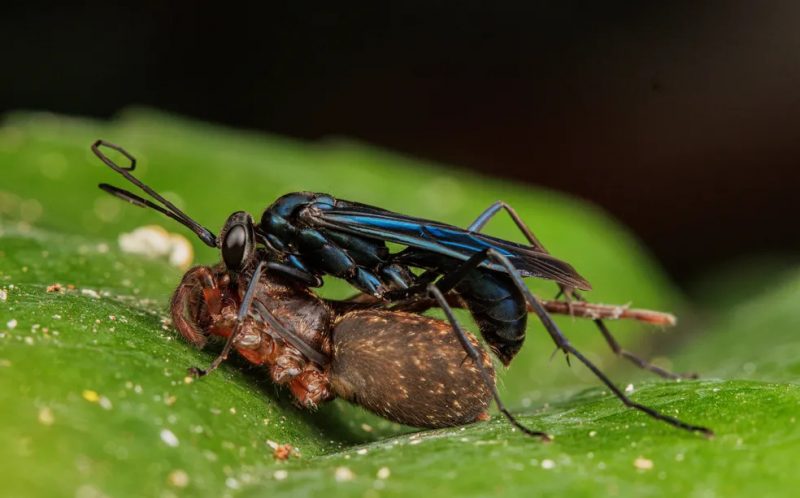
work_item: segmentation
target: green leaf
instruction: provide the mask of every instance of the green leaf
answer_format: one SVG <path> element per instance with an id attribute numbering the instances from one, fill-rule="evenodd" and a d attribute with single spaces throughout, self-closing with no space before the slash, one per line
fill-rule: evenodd
<path id="1" fill-rule="evenodd" d="M 686 328 L 676 342 L 632 324 L 612 324 L 629 348 L 669 353 L 679 367 L 720 376 L 698 382 L 665 383 L 618 365 L 591 324 L 567 318 L 558 321 L 574 342 L 619 379 L 636 379 L 634 398 L 685 420 L 710 425 L 720 434 L 713 442 L 669 427 L 625 408 L 598 386 L 591 374 L 578 365 L 568 368 L 560 357 L 549 360 L 553 345 L 532 320 L 525 349 L 502 378 L 502 395 L 527 424 L 557 435 L 554 444 L 543 444 L 516 433 L 498 416 L 488 423 L 447 430 L 419 432 L 389 423 L 338 400 L 315 413 L 295 409 L 286 393 L 268 383 L 264 372 L 233 359 L 208 378 L 186 383 L 186 367 L 207 364 L 214 353 L 194 351 L 164 324 L 168 299 L 182 273 L 168 264 L 123 253 L 116 247 L 118 234 L 155 222 L 176 233 L 184 230 L 166 218 L 115 200 L 95 188 L 102 181 L 123 186 L 123 180 L 93 157 L 87 147 L 100 136 L 122 144 L 139 158 L 139 176 L 215 231 L 232 211 L 246 210 L 256 215 L 281 194 L 299 190 L 321 191 L 407 213 L 463 225 L 499 197 L 515 206 L 553 253 L 573 263 L 593 284 L 592 300 L 674 310 L 682 309 L 685 302 L 631 235 L 595 208 L 558 194 L 493 180 L 344 141 L 303 143 L 192 123 L 149 111 L 132 110 L 110 123 L 40 114 L 10 115 L 0 130 L 0 290 L 0 455 L 3 492 L 10 496 L 268 495 L 281 496 L 534 495 L 777 495 L 797 484 L 792 462 L 797 458 L 798 342 L 793 338 L 800 279 L 764 298 L 740 305 L 712 327 Z M 287 462 L 276 462 L 266 441 L 293 444 L 302 455 Z M 489 225 L 490 233 L 520 241 L 512 224 L 501 218 Z M 193 240 L 200 264 L 213 264 L 219 255 Z M 323 289 L 327 296 L 345 296 L 353 290 L 332 279 Z M 530 282 L 537 292 L 548 296 L 556 290 L 545 282 Z M 61 292 L 46 292 L 54 282 L 63 285 Z"/>

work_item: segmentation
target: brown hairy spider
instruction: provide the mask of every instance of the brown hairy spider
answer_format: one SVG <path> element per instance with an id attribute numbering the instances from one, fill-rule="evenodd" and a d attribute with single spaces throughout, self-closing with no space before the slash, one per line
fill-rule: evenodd
<path id="1" fill-rule="evenodd" d="M 242 320 L 230 346 L 251 363 L 266 366 L 274 383 L 287 386 L 300 406 L 310 409 L 339 396 L 394 422 L 417 427 L 436 428 L 467 424 L 488 418 L 487 410 L 494 391 L 494 369 L 490 358 L 470 333 L 467 337 L 474 349 L 480 352 L 480 367 L 470 358 L 448 322 L 414 313 L 376 308 L 371 304 L 359 304 L 322 299 L 296 280 L 269 271 L 261 273 L 252 298 L 251 313 Z M 234 283 L 222 263 L 214 267 L 196 267 L 188 271 L 174 294 L 171 307 L 174 324 L 185 339 L 202 348 L 210 337 L 230 338 L 237 326 L 237 319 L 252 272 L 238 273 Z M 209 370 L 215 369 L 229 352 L 224 350 Z"/>

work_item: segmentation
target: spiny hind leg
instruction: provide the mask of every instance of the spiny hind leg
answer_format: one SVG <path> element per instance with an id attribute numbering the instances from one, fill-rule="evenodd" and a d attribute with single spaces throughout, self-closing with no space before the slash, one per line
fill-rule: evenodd
<path id="1" fill-rule="evenodd" d="M 510 205 L 502 201 L 496 201 L 477 217 L 466 230 L 480 232 L 493 217 L 501 211 L 505 211 L 534 249 L 544 253 L 549 253 L 546 249 L 519 215 Z M 605 323 L 602 319 L 596 318 L 593 321 L 603 336 L 611 350 L 618 356 L 626 359 L 640 368 L 654 373 L 664 378 L 670 379 L 697 378 L 697 374 L 674 373 L 657 366 L 629 351 L 625 350 L 613 336 Z M 559 294 L 564 296 L 572 314 L 572 299 L 583 302 L 587 302 L 577 290 L 560 286 Z"/>
<path id="2" fill-rule="evenodd" d="M 558 348 L 575 357 L 595 374 L 620 401 L 627 406 L 642 412 L 655 419 L 660 420 L 675 427 L 692 432 L 698 432 L 708 437 L 713 437 L 713 430 L 702 426 L 693 425 L 662 413 L 654 409 L 636 402 L 627 397 L 602 371 L 572 345 L 563 334 L 539 301 L 527 287 L 524 282 L 522 277 L 505 256 L 489 248 L 485 253 L 488 259 L 503 266 L 540 320 Z"/>

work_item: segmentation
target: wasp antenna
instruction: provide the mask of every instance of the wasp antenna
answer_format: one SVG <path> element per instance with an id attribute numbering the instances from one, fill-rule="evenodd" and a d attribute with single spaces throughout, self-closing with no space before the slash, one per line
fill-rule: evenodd
<path id="1" fill-rule="evenodd" d="M 103 183 L 98 185 L 100 189 L 114 196 L 137 206 L 144 208 L 150 208 L 156 210 L 195 231 L 202 240 L 211 246 L 215 246 L 215 236 L 210 233 L 207 234 L 196 231 L 194 226 L 187 223 L 185 219 L 166 209 L 150 201 L 128 191 L 108 184 Z"/>
<path id="2" fill-rule="evenodd" d="M 149 207 L 166 215 L 191 229 L 203 242 L 211 247 L 216 247 L 216 236 L 212 232 L 195 221 L 169 201 L 134 176 L 131 172 L 135 170 L 136 164 L 136 158 L 120 146 L 98 138 L 91 146 L 92 152 L 105 164 L 142 190 L 164 206 L 159 205 L 123 189 L 106 184 L 100 184 L 99 188 L 114 196 L 141 207 Z M 106 147 L 121 154 L 131 162 L 128 166 L 120 166 L 101 150 L 101 147 Z"/>

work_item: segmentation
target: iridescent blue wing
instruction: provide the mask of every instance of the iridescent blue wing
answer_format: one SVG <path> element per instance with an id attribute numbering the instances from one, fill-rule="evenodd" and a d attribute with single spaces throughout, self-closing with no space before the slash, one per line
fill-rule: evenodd
<path id="1" fill-rule="evenodd" d="M 447 256 L 464 261 L 475 253 L 491 248 L 506 256 L 522 275 L 553 280 L 566 286 L 584 290 L 591 290 L 591 285 L 569 264 L 531 247 L 438 222 L 411 217 L 367 205 L 338 201 L 336 207 L 329 204 L 315 204 L 304 210 L 302 217 L 305 221 L 319 227 L 400 244 Z M 482 266 L 504 273 L 503 267 L 487 261 Z"/>

